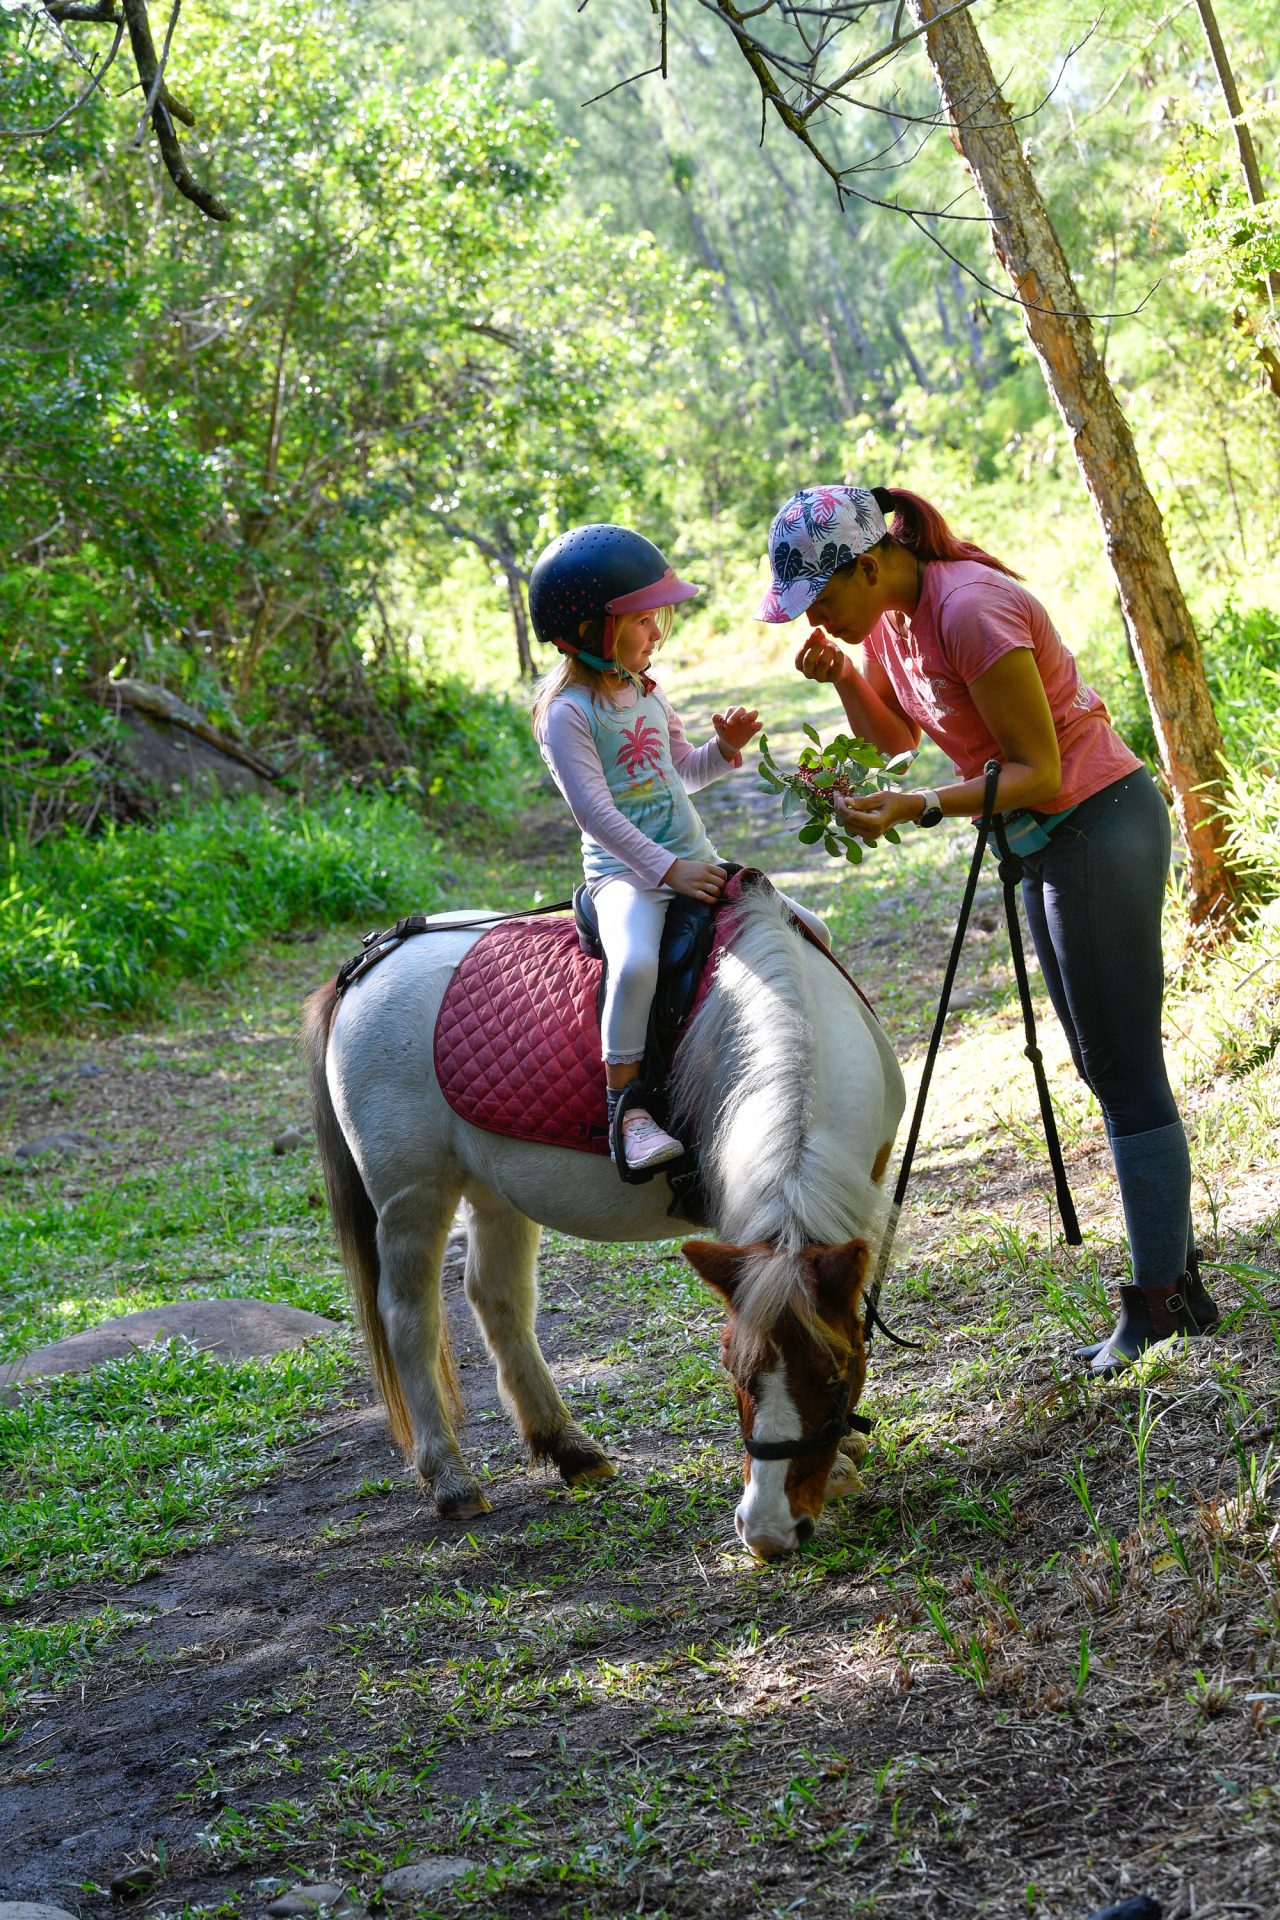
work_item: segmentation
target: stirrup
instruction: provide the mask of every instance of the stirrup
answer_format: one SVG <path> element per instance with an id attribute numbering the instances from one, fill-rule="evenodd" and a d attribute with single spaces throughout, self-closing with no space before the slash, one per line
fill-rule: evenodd
<path id="1" fill-rule="evenodd" d="M 629 1109 L 620 1129 L 622 1149 L 628 1169 L 639 1174 L 682 1157 L 685 1150 L 682 1143 L 666 1132 L 644 1107 L 634 1106 Z"/>

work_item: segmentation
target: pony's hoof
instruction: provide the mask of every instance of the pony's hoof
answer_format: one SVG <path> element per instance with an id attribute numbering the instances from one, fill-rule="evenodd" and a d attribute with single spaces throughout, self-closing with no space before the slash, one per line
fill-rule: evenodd
<path id="1" fill-rule="evenodd" d="M 561 1460 L 557 1463 L 563 1480 L 571 1487 L 591 1481 L 607 1480 L 616 1476 L 617 1468 L 612 1461 L 602 1454 L 585 1455 L 576 1451 L 572 1456 Z"/>
<path id="2" fill-rule="evenodd" d="M 838 1452 L 826 1482 L 824 1497 L 829 1500 L 848 1497 L 861 1489 L 858 1470 L 853 1460 Z"/>
<path id="3" fill-rule="evenodd" d="M 479 1487 L 436 1495 L 437 1512 L 443 1520 L 466 1520 L 491 1512 L 491 1504 Z"/>

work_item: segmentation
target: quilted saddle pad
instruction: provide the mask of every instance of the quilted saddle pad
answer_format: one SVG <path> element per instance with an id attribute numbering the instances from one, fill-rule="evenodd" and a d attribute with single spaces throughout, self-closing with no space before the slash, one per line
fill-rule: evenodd
<path id="1" fill-rule="evenodd" d="M 472 946 L 457 969 L 438 1012 L 434 1036 L 434 1062 L 438 1083 L 450 1107 L 473 1126 L 509 1137 L 607 1155 L 605 1088 L 597 1007 L 602 963 L 582 954 L 572 919 L 517 919 L 495 925 Z"/>
<path id="2" fill-rule="evenodd" d="M 514 919 L 498 923 L 471 947 L 454 974 L 438 1012 L 433 1040 L 436 1079 L 450 1107 L 473 1126 L 508 1137 L 607 1155 L 606 1102 L 598 1014 L 601 962 L 582 953 L 572 919 Z M 741 869 L 727 881 L 713 946 L 686 1022 L 691 1021 L 709 990 L 721 948 L 733 940 L 736 918 L 731 909 L 749 886 L 770 884 L 757 870 Z M 865 1000 L 866 996 L 829 951 L 804 934 Z"/>

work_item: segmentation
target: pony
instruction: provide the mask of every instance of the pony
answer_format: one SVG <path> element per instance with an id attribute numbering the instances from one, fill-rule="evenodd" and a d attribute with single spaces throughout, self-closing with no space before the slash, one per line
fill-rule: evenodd
<path id="1" fill-rule="evenodd" d="M 825 1500 L 854 1484 L 846 1437 L 866 1373 L 860 1303 L 887 1214 L 880 1188 L 906 1095 L 897 1062 L 875 1017 L 831 960 L 802 937 L 777 894 L 767 886 L 745 890 L 709 989 L 678 1048 L 672 1085 L 674 1123 L 701 1141 L 705 1221 L 719 1238 L 688 1241 L 683 1253 L 727 1306 L 721 1357 L 736 1386 L 746 1458 L 734 1526 L 745 1547 L 766 1561 L 793 1551 L 812 1534 Z M 460 1205 L 467 1225 L 464 1290 L 496 1368 L 500 1394 L 534 1460 L 554 1465 L 569 1485 L 613 1475 L 613 1462 L 564 1406 L 537 1341 L 535 1259 L 543 1226 L 586 1241 L 627 1242 L 672 1238 L 667 1180 L 627 1186 L 605 1157 L 506 1137 L 470 1126 L 447 1106 L 432 1071 L 435 1018 L 453 970 L 480 934 L 474 916 L 444 914 L 391 953 L 340 997 L 332 980 L 308 997 L 302 1030 L 314 1124 L 336 1234 L 371 1364 L 393 1434 L 445 1517 L 471 1518 L 490 1506 L 461 1452 L 454 1425 L 461 1412 L 442 1306 L 440 1276 L 446 1237 Z"/>

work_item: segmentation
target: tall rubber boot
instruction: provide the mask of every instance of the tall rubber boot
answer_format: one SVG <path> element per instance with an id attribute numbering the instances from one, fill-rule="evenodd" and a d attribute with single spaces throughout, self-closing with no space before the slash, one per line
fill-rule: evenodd
<path id="1" fill-rule="evenodd" d="M 1190 1160 L 1183 1124 L 1177 1120 L 1163 1127 L 1129 1135 L 1111 1135 L 1110 1143 L 1122 1200 L 1131 1254 L 1133 1287 L 1121 1289 L 1121 1315 L 1111 1335 L 1101 1344 L 1077 1353 L 1098 1373 L 1115 1371 L 1157 1340 L 1171 1337 L 1175 1332 L 1202 1333 L 1218 1323 L 1217 1308 L 1199 1280 L 1198 1258 L 1190 1233 Z M 1178 1302 L 1171 1319 L 1163 1304 L 1173 1298 Z M 1137 1296 L 1151 1295 L 1145 1311 Z"/>

